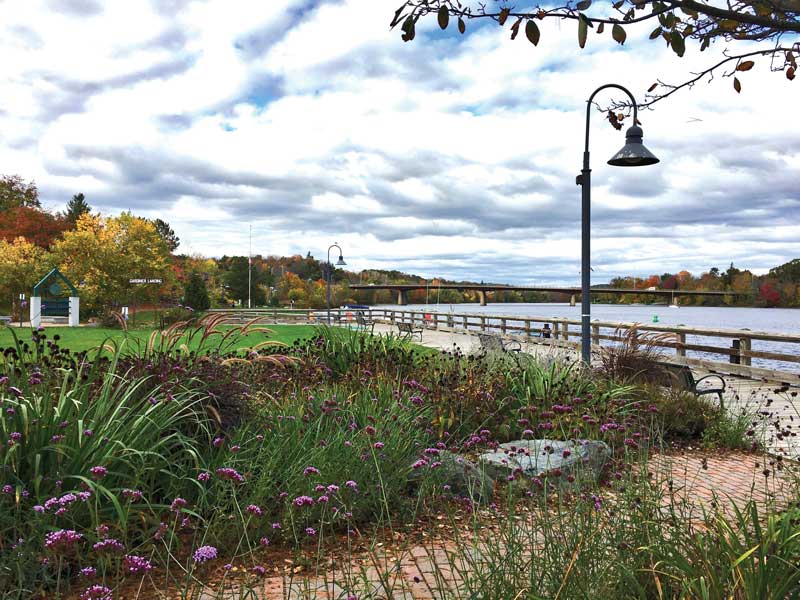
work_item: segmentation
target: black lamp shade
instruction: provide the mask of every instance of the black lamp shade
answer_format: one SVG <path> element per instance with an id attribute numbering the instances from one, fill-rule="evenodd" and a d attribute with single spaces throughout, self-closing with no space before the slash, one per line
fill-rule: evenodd
<path id="1" fill-rule="evenodd" d="M 617 152 L 607 163 L 612 166 L 631 167 L 652 165 L 661 162 L 642 143 L 643 134 L 642 129 L 638 126 L 634 125 L 627 130 L 626 135 L 626 142 L 622 149 Z"/>
<path id="2" fill-rule="evenodd" d="M 341 254 L 336 264 L 336 266 L 346 266 L 347 263 L 344 260 L 342 255 Z"/>

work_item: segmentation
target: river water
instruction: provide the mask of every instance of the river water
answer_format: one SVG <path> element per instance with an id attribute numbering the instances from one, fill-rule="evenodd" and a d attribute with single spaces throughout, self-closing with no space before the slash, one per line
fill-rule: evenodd
<path id="1" fill-rule="evenodd" d="M 800 309 L 727 307 L 703 307 L 689 306 L 673 308 L 662 305 L 592 304 L 591 311 L 593 320 L 648 324 L 656 322 L 660 325 L 671 326 L 680 325 L 718 329 L 746 329 L 763 332 L 800 334 Z M 395 305 L 380 305 L 375 308 L 399 309 L 494 315 L 510 315 L 530 317 L 556 317 L 580 320 L 580 304 L 574 307 L 563 303 L 500 303 L 483 306 L 476 304 L 440 304 L 432 303 L 427 305 L 410 305 L 402 307 Z M 753 350 L 759 350 L 797 355 L 800 350 L 800 344 L 792 343 L 753 341 Z M 762 359 L 753 359 L 753 366 L 800 372 L 800 364 Z M 726 347 L 730 347 L 731 340 L 727 338 L 698 338 L 689 335 L 686 342 Z M 690 352 L 686 355 L 726 361 L 724 356 Z"/>

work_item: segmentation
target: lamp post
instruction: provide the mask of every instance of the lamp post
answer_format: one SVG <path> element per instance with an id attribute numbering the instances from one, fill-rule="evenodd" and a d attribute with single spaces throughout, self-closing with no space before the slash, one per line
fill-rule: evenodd
<path id="1" fill-rule="evenodd" d="M 329 326 L 331 322 L 331 282 L 333 266 L 330 261 L 330 250 L 335 247 L 339 249 L 339 258 L 335 266 L 346 266 L 346 263 L 343 258 L 341 247 L 334 243 L 328 248 L 326 265 L 327 271 L 327 322 Z"/>
<path id="2" fill-rule="evenodd" d="M 592 102 L 597 93 L 608 88 L 616 88 L 628 94 L 633 106 L 633 124 L 626 132 L 626 144 L 608 161 L 608 165 L 625 167 L 646 166 L 660 162 L 642 143 L 643 131 L 637 124 L 638 108 L 634 97 L 629 90 L 620 85 L 612 83 L 600 86 L 592 93 L 587 102 L 585 140 L 585 148 L 583 156 L 583 169 L 576 179 L 576 184 L 582 186 L 582 229 L 581 233 L 582 247 L 581 289 L 582 293 L 581 312 L 581 353 L 583 362 L 589 366 L 591 359 L 590 319 L 590 216 L 591 194 L 591 176 L 589 146 L 589 127 Z"/>

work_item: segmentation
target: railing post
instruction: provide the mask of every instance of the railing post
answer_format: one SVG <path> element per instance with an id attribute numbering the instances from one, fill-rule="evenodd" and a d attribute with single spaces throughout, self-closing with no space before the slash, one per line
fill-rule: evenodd
<path id="1" fill-rule="evenodd" d="M 685 347 L 686 343 L 686 334 L 681 332 L 682 333 L 676 333 L 676 356 L 686 357 L 686 351 Z"/>
<path id="2" fill-rule="evenodd" d="M 592 339 L 591 341 L 592 345 L 599 345 L 600 343 L 599 334 L 600 336 L 600 326 L 598 325 L 592 324 L 591 328 L 592 330 Z"/>
<path id="3" fill-rule="evenodd" d="M 531 321 L 527 319 L 525 321 L 525 334 L 526 338 L 530 338 L 531 336 Z"/>
<path id="4" fill-rule="evenodd" d="M 482 316 L 480 318 L 480 325 L 481 331 L 486 331 L 486 318 Z"/>
<path id="5" fill-rule="evenodd" d="M 746 355 L 742 357 L 742 352 L 750 352 L 752 348 L 751 344 L 752 344 L 751 338 L 740 338 L 740 356 L 742 365 L 751 366 L 751 357 Z"/>
<path id="6" fill-rule="evenodd" d="M 504 336 L 507 332 L 507 319 L 503 318 L 500 319 L 501 323 L 501 332 Z"/>
<path id="7" fill-rule="evenodd" d="M 568 341 L 569 335 L 568 323 L 565 321 L 560 322 L 561 328 L 561 336 L 563 340 Z"/>
<path id="8" fill-rule="evenodd" d="M 730 363 L 735 364 L 741 364 L 741 359 L 740 355 L 741 347 L 741 339 L 732 339 L 732 349 L 733 351 L 730 356 Z"/>
<path id="9" fill-rule="evenodd" d="M 465 316 L 462 317 L 462 322 L 463 328 L 464 330 L 468 330 L 468 318 Z"/>
<path id="10" fill-rule="evenodd" d="M 454 329 L 454 320 L 452 314 L 448 314 L 447 317 L 447 326 L 452 329 L 453 327 Z"/>

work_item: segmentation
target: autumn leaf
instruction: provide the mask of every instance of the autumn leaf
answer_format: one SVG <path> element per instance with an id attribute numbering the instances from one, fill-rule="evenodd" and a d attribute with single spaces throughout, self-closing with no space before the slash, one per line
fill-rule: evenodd
<path id="1" fill-rule="evenodd" d="M 438 11 L 438 22 L 441 29 L 444 30 L 446 29 L 449 23 L 449 12 L 446 6 L 442 5 Z"/>
<path id="2" fill-rule="evenodd" d="M 462 18 L 459 17 L 458 22 L 458 29 L 461 34 L 464 34 L 466 29 L 465 24 Z"/>
<path id="3" fill-rule="evenodd" d="M 794 80 L 795 76 L 796 69 L 793 65 L 787 69 L 786 74 L 787 79 L 791 81 Z"/>
<path id="4" fill-rule="evenodd" d="M 626 33 L 623 27 L 618 24 L 614 24 L 612 28 L 612 38 L 616 41 L 621 45 L 625 43 L 626 37 Z"/>
<path id="5" fill-rule="evenodd" d="M 602 22 L 598 24 L 597 31 L 598 34 L 602 34 L 604 31 L 604 23 Z"/>
<path id="6" fill-rule="evenodd" d="M 685 42 L 682 36 L 675 34 L 670 37 L 671 46 L 673 50 L 679 57 L 683 57 L 685 50 Z"/>
<path id="7" fill-rule="evenodd" d="M 519 28 L 524 18 L 520 17 L 511 27 L 511 40 L 514 40 L 517 36 L 519 32 Z"/>
<path id="8" fill-rule="evenodd" d="M 754 61 L 750 60 L 742 62 L 736 67 L 737 72 L 738 71 L 749 71 L 754 65 Z"/>
<path id="9" fill-rule="evenodd" d="M 535 46 L 538 45 L 540 38 L 540 31 L 538 27 L 534 21 L 529 20 L 526 24 L 525 31 L 527 39 Z"/>
<path id="10" fill-rule="evenodd" d="M 508 17 L 510 12 L 510 8 L 503 8 L 500 12 L 498 17 L 498 21 L 499 25 L 503 26 L 505 23 Z"/>
<path id="11" fill-rule="evenodd" d="M 658 85 L 658 83 L 654 83 L 648 88 L 647 92 L 649 93 L 655 90 Z"/>
<path id="12" fill-rule="evenodd" d="M 580 11 L 584 11 L 588 9 L 591 5 L 591 0 L 582 0 L 576 4 L 576 8 Z"/>
<path id="13" fill-rule="evenodd" d="M 739 93 L 741 92 L 741 84 L 738 78 L 734 77 L 734 80 L 733 85 L 736 92 Z"/>
<path id="14" fill-rule="evenodd" d="M 661 27 L 659 26 L 650 33 L 649 39 L 653 40 L 660 36 L 662 31 Z"/>

